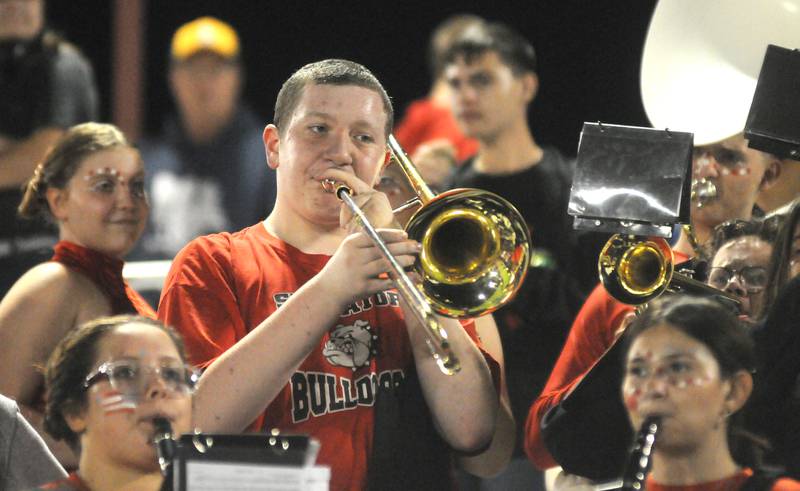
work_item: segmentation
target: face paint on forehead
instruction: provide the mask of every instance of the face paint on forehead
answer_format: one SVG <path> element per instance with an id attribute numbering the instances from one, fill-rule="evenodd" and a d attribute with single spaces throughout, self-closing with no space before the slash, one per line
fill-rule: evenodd
<path id="1" fill-rule="evenodd" d="M 697 356 L 699 352 L 698 348 L 691 346 L 683 346 L 679 344 L 674 344 L 666 342 L 654 347 L 645 345 L 641 351 L 637 350 L 631 358 L 644 358 L 647 360 L 653 360 L 657 362 L 661 362 L 667 359 L 674 359 L 680 357 L 687 357 L 691 358 Z"/>

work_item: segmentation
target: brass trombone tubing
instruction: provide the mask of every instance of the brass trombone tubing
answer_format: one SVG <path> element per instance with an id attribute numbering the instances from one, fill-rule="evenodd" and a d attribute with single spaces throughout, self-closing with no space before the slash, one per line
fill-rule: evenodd
<path id="1" fill-rule="evenodd" d="M 701 293 L 704 295 L 714 297 L 736 308 L 737 310 L 741 308 L 741 303 L 738 298 L 722 290 L 713 287 L 679 272 L 674 272 L 669 283 L 669 287 L 677 287 L 682 289 L 688 293 Z"/>
<path id="2" fill-rule="evenodd" d="M 360 226 L 378 248 L 391 266 L 392 277 L 399 293 L 408 304 L 414 315 L 423 327 L 427 336 L 425 340 L 428 347 L 440 370 L 447 375 L 453 375 L 460 371 L 460 362 L 450 348 L 447 333 L 441 325 L 428 302 L 390 251 L 386 244 L 369 221 L 364 213 L 351 197 L 352 190 L 345 185 L 328 180 L 324 180 L 322 184 L 324 189 L 328 190 L 332 189 L 336 196 L 350 209 Z"/>
<path id="3" fill-rule="evenodd" d="M 424 181 L 416 168 L 411 162 L 394 136 L 389 134 L 388 141 L 388 146 L 392 154 L 406 175 L 419 201 L 423 206 L 436 197 L 436 195 Z"/>
<path id="4" fill-rule="evenodd" d="M 625 236 L 617 234 L 609 239 L 598 260 L 598 266 L 601 282 L 610 295 L 622 303 L 633 305 L 639 305 L 647 302 L 662 294 L 665 290 L 677 288 L 688 293 L 699 293 L 703 295 L 715 297 L 736 309 L 740 308 L 741 302 L 734 296 L 681 273 L 674 271 L 674 253 L 663 238 Z M 625 271 L 625 267 L 630 267 L 631 262 L 625 257 L 637 248 L 649 243 L 657 251 L 659 266 L 663 272 L 659 277 L 646 287 L 632 287 L 628 279 L 634 271 Z M 620 245 L 611 247 L 618 241 Z"/>
<path id="5" fill-rule="evenodd" d="M 418 197 L 414 197 L 405 202 L 396 208 L 392 210 L 392 214 L 397 214 L 407 210 L 414 207 L 418 207 L 422 205 L 421 201 Z"/>

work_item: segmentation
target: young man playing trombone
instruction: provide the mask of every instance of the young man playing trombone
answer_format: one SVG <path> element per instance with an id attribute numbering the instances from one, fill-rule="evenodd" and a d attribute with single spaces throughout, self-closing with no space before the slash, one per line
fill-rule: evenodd
<path id="1" fill-rule="evenodd" d="M 426 333 L 391 287 L 388 263 L 334 195 L 322 187 L 328 179 L 345 185 L 402 267 L 412 265 L 420 246 L 396 228 L 387 198 L 373 189 L 386 157 L 387 138 L 393 123 L 392 106 L 382 86 L 365 67 L 345 60 L 327 60 L 305 66 L 293 74 L 280 90 L 275 107 L 275 124 L 267 125 L 263 137 L 269 166 L 277 171 L 278 192 L 274 209 L 265 221 L 233 234 L 223 233 L 195 239 L 177 256 L 166 281 L 158 315 L 183 333 L 192 361 L 206 370 L 196 392 L 196 424 L 205 432 L 236 432 L 277 428 L 286 432 L 311 434 L 322 442 L 318 463 L 332 467 L 331 489 L 395 488 L 400 489 L 442 488 L 448 480 L 449 453 L 430 451 L 436 448 L 472 452 L 489 445 L 498 402 L 493 380 L 494 363 L 477 348 L 472 324 L 439 317 L 462 369 L 452 377 L 441 372 L 427 345 Z"/>

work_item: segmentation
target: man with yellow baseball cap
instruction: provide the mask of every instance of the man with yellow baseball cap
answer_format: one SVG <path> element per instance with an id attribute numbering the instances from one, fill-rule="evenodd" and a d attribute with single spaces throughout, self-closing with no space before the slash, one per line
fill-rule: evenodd
<path id="1" fill-rule="evenodd" d="M 226 59 L 237 59 L 239 54 L 239 40 L 236 31 L 229 25 L 212 17 L 202 17 L 180 27 L 173 36 L 171 47 L 171 56 L 174 61 L 184 61 L 203 51 L 208 51 Z"/>
<path id="2" fill-rule="evenodd" d="M 265 158 L 261 135 L 263 128 L 261 121 L 240 99 L 243 82 L 240 41 L 236 31 L 228 24 L 213 17 L 201 17 L 179 27 L 174 33 L 170 48 L 169 71 L 169 85 L 176 104 L 177 114 L 167 120 L 160 136 L 142 143 L 142 154 L 148 170 L 148 187 L 152 208 L 150 225 L 134 258 L 171 259 L 191 238 L 210 233 L 235 230 L 266 217 L 274 201 L 275 185 L 274 173 L 265 170 Z"/>

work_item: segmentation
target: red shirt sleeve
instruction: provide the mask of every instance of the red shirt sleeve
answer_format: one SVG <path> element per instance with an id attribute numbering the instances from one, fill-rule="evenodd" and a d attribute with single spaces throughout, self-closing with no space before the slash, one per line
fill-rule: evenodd
<path id="1" fill-rule="evenodd" d="M 772 491 L 800 491 L 800 483 L 796 480 L 789 478 L 781 478 L 776 480 L 772 488 Z"/>
<path id="2" fill-rule="evenodd" d="M 201 369 L 205 368 L 246 334 L 245 324 L 239 309 L 231 275 L 231 260 L 228 234 L 220 234 L 200 238 L 193 241 L 176 256 L 165 282 L 158 310 L 159 319 L 178 330 L 183 337 L 190 362 Z"/>
<path id="3" fill-rule="evenodd" d="M 611 297 L 599 283 L 587 299 L 576 317 L 561 353 L 542 392 L 531 406 L 525 427 L 525 450 L 530 460 L 540 469 L 545 469 L 559 465 L 549 453 L 544 443 L 540 429 L 541 422 L 548 410 L 558 405 L 613 343 L 615 338 L 614 333 L 620 325 L 626 314 L 633 311 L 632 306 L 620 303 Z"/>
<path id="4" fill-rule="evenodd" d="M 126 283 L 124 285 L 126 294 L 139 315 L 153 319 L 157 319 L 157 314 L 146 300 L 137 292 Z"/>
<path id="5" fill-rule="evenodd" d="M 428 123 L 429 112 L 426 107 L 427 100 L 419 100 L 412 103 L 408 108 L 404 116 L 394 130 L 394 134 L 398 141 L 406 152 L 411 155 L 414 151 L 423 141 L 425 137 L 425 133 Z"/>

